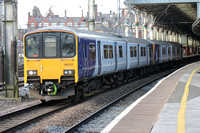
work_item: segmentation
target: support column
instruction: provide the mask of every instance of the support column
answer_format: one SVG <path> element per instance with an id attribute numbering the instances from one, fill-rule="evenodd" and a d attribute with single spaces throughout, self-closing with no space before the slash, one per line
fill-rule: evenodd
<path id="1" fill-rule="evenodd" d="M 89 31 L 94 31 L 95 29 L 94 18 L 95 20 L 95 13 L 94 9 L 96 8 L 94 8 L 95 4 L 95 0 L 88 0 L 88 6 L 89 16 L 88 20 L 89 26 Z"/>
<path id="2" fill-rule="evenodd" d="M 180 34 L 178 32 L 177 35 L 177 41 L 175 42 L 180 43 L 180 39 L 179 41 L 180 37 L 179 39 Z"/>
<path id="3" fill-rule="evenodd" d="M 150 27 L 150 39 L 153 40 L 154 40 L 154 26 L 152 24 Z"/>
<path id="4" fill-rule="evenodd" d="M 179 42 L 182 46 L 183 45 L 182 42 L 182 36 L 183 35 L 179 34 Z"/>
<path id="5" fill-rule="evenodd" d="M 200 1 L 198 1 L 197 4 L 197 19 L 200 18 Z"/>
<path id="6" fill-rule="evenodd" d="M 17 25 L 18 27 L 17 20 L 17 0 L 5 0 L 4 3 L 4 16 L 5 16 L 3 21 L 4 23 L 4 31 L 5 29 L 4 38 L 6 40 L 2 41 L 5 42 L 5 86 L 4 88 L 6 93 L 5 94 L 6 97 L 9 98 L 18 98 L 18 74 L 17 69 L 18 71 L 17 64 L 17 32 L 18 34 Z"/>
<path id="7" fill-rule="evenodd" d="M 139 14 L 137 10 L 135 13 L 135 34 L 136 38 L 139 38 Z"/>
<path id="8" fill-rule="evenodd" d="M 153 40 L 157 40 L 157 28 L 158 27 L 154 26 L 153 33 Z"/>
<path id="9" fill-rule="evenodd" d="M 168 31 L 168 41 L 172 42 L 172 31 Z"/>
<path id="10" fill-rule="evenodd" d="M 150 24 L 150 39 L 153 40 L 154 38 L 154 23 L 153 16 L 150 16 L 151 21 Z"/>
<path id="11" fill-rule="evenodd" d="M 164 28 L 161 28 L 161 40 L 164 41 Z"/>
<path id="12" fill-rule="evenodd" d="M 149 38 L 147 36 L 148 32 L 147 34 L 148 31 L 147 30 L 148 25 L 147 22 L 147 16 L 148 15 L 144 14 L 144 39 L 145 39 Z"/>
<path id="13" fill-rule="evenodd" d="M 156 27 L 156 40 L 159 40 L 159 27 Z"/>
<path id="14" fill-rule="evenodd" d="M 168 31 L 169 30 L 165 29 L 165 41 L 169 41 L 168 38 Z"/>
<path id="15" fill-rule="evenodd" d="M 172 32 L 172 41 L 175 42 L 176 42 L 176 33 L 174 32 Z"/>

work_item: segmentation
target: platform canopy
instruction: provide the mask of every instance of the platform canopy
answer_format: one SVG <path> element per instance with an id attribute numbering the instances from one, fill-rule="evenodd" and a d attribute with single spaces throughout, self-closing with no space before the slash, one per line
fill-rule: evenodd
<path id="1" fill-rule="evenodd" d="M 125 0 L 125 4 L 128 5 L 132 5 L 132 6 L 140 11 L 145 12 L 150 15 L 154 16 L 155 20 L 155 25 L 164 27 L 169 28 L 170 28 L 179 32 L 183 34 L 186 34 L 190 36 L 195 38 L 199 38 L 200 33 L 200 29 L 197 28 L 200 27 L 200 21 L 197 21 L 197 16 L 199 16 L 200 14 L 197 14 L 197 5 L 199 5 L 200 4 L 200 0 Z M 194 24 L 195 20 L 196 22 L 195 26 Z"/>

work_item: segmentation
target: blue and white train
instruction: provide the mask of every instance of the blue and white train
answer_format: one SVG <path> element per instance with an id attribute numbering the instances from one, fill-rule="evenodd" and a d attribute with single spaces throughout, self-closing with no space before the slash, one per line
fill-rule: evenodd
<path id="1" fill-rule="evenodd" d="M 25 83 L 30 83 L 30 92 L 33 97 L 43 100 L 52 100 L 63 99 L 72 96 L 80 97 L 84 95 L 85 92 L 88 92 L 94 89 L 98 89 L 104 85 L 111 85 L 109 86 L 117 85 L 118 82 L 123 82 L 129 79 L 152 72 L 158 69 L 163 69 L 175 65 L 178 61 L 182 59 L 182 47 L 180 44 L 172 42 L 164 42 L 160 41 L 139 39 L 123 37 L 102 33 L 86 31 L 57 26 L 55 27 L 47 27 L 28 33 L 24 37 L 24 56 L 25 54 L 24 63 L 24 77 Z"/>

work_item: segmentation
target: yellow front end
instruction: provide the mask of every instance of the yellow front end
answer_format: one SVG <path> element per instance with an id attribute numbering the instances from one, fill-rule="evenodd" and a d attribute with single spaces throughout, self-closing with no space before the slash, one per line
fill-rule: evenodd
<path id="1" fill-rule="evenodd" d="M 61 81 L 61 77 L 63 76 L 74 77 L 75 81 L 75 83 L 78 82 L 78 71 L 77 56 L 73 57 L 75 58 L 63 59 L 29 59 L 25 58 L 24 61 L 24 75 L 25 73 L 24 79 L 25 83 L 29 82 L 27 80 L 29 76 L 30 77 L 39 76 L 40 78 L 40 83 L 43 83 L 43 80 L 58 80 L 58 83 L 62 82 Z M 64 74 L 64 70 L 74 70 L 75 73 L 70 75 L 71 74 L 65 75 Z M 37 75 L 30 75 L 28 76 L 27 73 L 29 71 L 34 71 L 32 70 L 36 71 L 35 70 L 37 71 Z"/>
<path id="2" fill-rule="evenodd" d="M 75 88 L 69 88 L 71 84 L 78 83 L 78 46 L 77 37 L 74 33 L 70 32 L 53 30 L 49 30 L 45 31 L 41 30 L 42 31 L 38 31 L 26 34 L 24 37 L 24 82 L 30 84 L 29 88 L 30 92 L 30 95 L 38 99 L 49 100 L 56 100 L 66 98 L 69 96 L 75 95 Z"/>

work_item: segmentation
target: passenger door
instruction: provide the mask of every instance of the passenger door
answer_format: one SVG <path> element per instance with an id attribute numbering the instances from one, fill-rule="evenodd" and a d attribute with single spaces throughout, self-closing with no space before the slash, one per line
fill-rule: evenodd
<path id="1" fill-rule="evenodd" d="M 87 42 L 83 39 L 81 39 L 82 50 L 81 48 L 82 52 L 82 70 L 83 78 L 87 77 L 88 75 L 88 70 L 87 72 L 88 64 L 88 58 L 87 60 L 88 56 L 87 52 L 88 54 L 87 46 Z"/>
<path id="2" fill-rule="evenodd" d="M 59 50 L 60 46 L 60 33 L 43 33 L 43 43 L 42 50 L 43 52 L 41 61 L 39 62 L 40 64 L 39 68 L 40 66 L 41 75 L 39 75 L 45 79 L 49 77 L 50 79 L 54 78 L 53 75 L 53 73 L 57 71 L 57 69 L 60 69 L 60 66 L 56 64 L 58 64 L 58 60 L 56 60 L 56 58 L 60 58 L 60 54 Z"/>
<path id="3" fill-rule="evenodd" d="M 101 54 L 101 41 L 99 41 L 98 40 L 97 45 L 98 51 L 97 49 L 98 53 L 97 52 L 98 59 L 98 75 L 101 74 L 101 59 L 102 61 Z"/>

